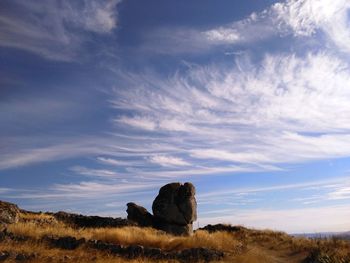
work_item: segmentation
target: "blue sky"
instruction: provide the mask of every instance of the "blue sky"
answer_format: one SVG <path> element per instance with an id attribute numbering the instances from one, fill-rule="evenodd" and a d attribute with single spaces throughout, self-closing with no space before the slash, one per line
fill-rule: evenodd
<path id="1" fill-rule="evenodd" d="M 126 202 L 133 201 L 150 208 L 160 186 L 173 181 L 192 181 L 197 188 L 198 218 L 196 226 L 220 222 L 295 232 L 342 231 L 350 229 L 350 6 L 348 0 L 250 1 L 148 1 L 120 0 L 39 1 L 1 0 L 0 8 L 0 199 L 16 202 L 25 209 L 54 211 L 63 210 L 82 213 L 126 217 Z"/>

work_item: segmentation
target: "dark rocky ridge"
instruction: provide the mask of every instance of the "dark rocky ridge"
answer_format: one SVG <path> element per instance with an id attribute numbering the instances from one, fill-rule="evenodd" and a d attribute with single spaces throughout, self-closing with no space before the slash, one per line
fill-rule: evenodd
<path id="1" fill-rule="evenodd" d="M 224 224 L 217 224 L 213 225 L 209 224 L 207 226 L 197 229 L 200 230 L 204 230 L 210 233 L 218 232 L 219 231 L 223 231 L 227 232 L 232 233 L 243 231 L 247 228 L 243 227 L 244 226 L 235 226 Z"/>
<path id="2" fill-rule="evenodd" d="M 61 221 L 67 224 L 73 225 L 76 227 L 94 228 L 105 227 L 116 227 L 131 226 L 136 224 L 131 221 L 126 219 L 120 218 L 105 217 L 95 216 L 85 216 L 80 214 L 68 213 L 60 211 L 61 212 L 53 213 L 51 214 L 59 221 Z"/>

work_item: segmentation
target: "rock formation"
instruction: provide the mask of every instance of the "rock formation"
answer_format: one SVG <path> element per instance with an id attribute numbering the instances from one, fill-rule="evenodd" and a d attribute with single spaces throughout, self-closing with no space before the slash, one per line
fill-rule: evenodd
<path id="1" fill-rule="evenodd" d="M 153 216 L 144 208 L 133 203 L 128 203 L 127 206 L 128 219 L 136 223 L 141 226 L 153 226 L 154 228 L 162 230 L 175 235 L 190 235 L 193 231 L 192 224 L 197 218 L 197 211 L 196 213 L 197 206 L 195 198 L 195 187 L 190 183 L 180 184 L 182 183 L 170 183 L 160 188 L 158 196 L 155 199 L 152 206 Z"/>
<path id="2" fill-rule="evenodd" d="M 152 206 L 153 214 L 154 214 L 156 227 L 167 232 L 179 235 L 184 234 L 192 234 L 192 223 L 197 219 L 197 215 L 196 210 L 197 206 L 195 198 L 195 190 L 194 186 L 190 183 L 186 183 L 183 185 L 179 183 L 171 183 L 166 185 L 161 188 L 158 195 L 154 201 Z"/>
<path id="3" fill-rule="evenodd" d="M 140 226 L 148 227 L 152 227 L 153 225 L 153 218 L 152 214 L 149 213 L 146 208 L 143 207 L 135 204 L 131 202 L 127 204 L 127 212 L 128 214 L 127 219 L 132 221 L 136 223 Z"/>
<path id="4" fill-rule="evenodd" d="M 20 211 L 17 205 L 2 201 L 0 201 L 0 225 L 3 224 L 9 224 L 18 222 Z"/>

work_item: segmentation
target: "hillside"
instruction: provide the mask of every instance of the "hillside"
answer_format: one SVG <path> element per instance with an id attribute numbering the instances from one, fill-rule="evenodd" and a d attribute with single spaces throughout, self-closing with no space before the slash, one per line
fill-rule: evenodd
<path id="1" fill-rule="evenodd" d="M 242 263 L 287 262 L 293 263 L 306 262 L 350 262 L 350 242 L 339 239 L 310 239 L 299 237 L 293 237 L 282 232 L 249 229 L 239 226 L 220 225 L 208 226 L 187 237 L 181 236 L 173 236 L 152 228 L 134 226 L 126 220 L 96 217 L 87 217 L 64 213 L 65 217 L 60 213 L 36 213 L 19 210 L 14 223 L 2 223 L 0 235 L 0 261 L 5 262 L 91 262 L 212 262 L 238 262 Z M 109 222 L 99 227 L 94 226 L 91 222 Z M 90 226 L 78 226 L 90 221 Z"/>

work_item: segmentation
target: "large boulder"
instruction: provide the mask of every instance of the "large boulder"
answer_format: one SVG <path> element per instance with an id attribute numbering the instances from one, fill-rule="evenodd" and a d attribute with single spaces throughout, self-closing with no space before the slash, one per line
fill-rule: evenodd
<path id="1" fill-rule="evenodd" d="M 154 215 L 155 227 L 177 235 L 188 235 L 192 233 L 192 224 L 197 218 L 197 206 L 195 198 L 195 187 L 190 183 L 186 183 L 182 185 L 181 183 L 171 183 L 161 187 L 158 195 L 154 201 L 152 206 L 152 210 Z"/>
<path id="2" fill-rule="evenodd" d="M 9 224 L 18 222 L 20 213 L 20 210 L 17 205 L 10 203 L 2 201 L 0 201 L 0 225 L 3 224 Z"/>
<path id="3" fill-rule="evenodd" d="M 127 212 L 128 214 L 127 219 L 136 223 L 140 226 L 149 227 L 153 226 L 153 218 L 152 214 L 149 213 L 146 208 L 143 207 L 136 204 L 131 202 L 127 204 Z"/>
<path id="4" fill-rule="evenodd" d="M 168 233 L 176 235 L 189 235 L 193 233 L 193 223 L 197 218 L 197 206 L 195 198 L 195 187 L 190 183 L 182 184 L 177 182 L 175 183 L 170 183 L 160 188 L 158 196 L 155 199 L 152 205 L 153 216 L 144 207 L 136 205 L 135 203 L 128 203 L 127 206 L 128 220 L 136 223 L 140 226 L 152 226 L 157 229 L 162 230 Z"/>

